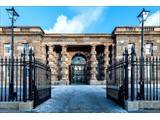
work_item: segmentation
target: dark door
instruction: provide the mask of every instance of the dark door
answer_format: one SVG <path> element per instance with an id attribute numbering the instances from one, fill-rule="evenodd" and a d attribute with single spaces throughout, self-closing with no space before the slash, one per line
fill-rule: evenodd
<path id="1" fill-rule="evenodd" d="M 85 56 L 81 54 L 77 54 L 72 58 L 72 62 L 70 66 L 70 83 L 73 84 L 84 84 L 88 83 L 85 81 L 87 81 L 86 79 L 87 77 L 86 78 L 87 69 L 86 71 L 87 66 L 86 68 L 87 62 L 85 61 L 87 61 Z"/>
<path id="2" fill-rule="evenodd" d="M 76 65 L 71 65 L 70 68 L 71 75 L 70 73 L 71 77 L 71 84 L 86 84 L 86 65 L 80 64 L 74 64 Z"/>

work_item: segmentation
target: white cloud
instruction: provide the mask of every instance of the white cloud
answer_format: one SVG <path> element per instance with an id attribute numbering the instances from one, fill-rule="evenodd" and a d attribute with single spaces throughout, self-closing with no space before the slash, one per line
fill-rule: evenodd
<path id="1" fill-rule="evenodd" d="M 85 32 L 85 29 L 90 26 L 94 23 L 98 21 L 100 18 L 102 14 L 104 8 L 102 7 L 98 7 L 94 8 L 88 9 L 79 13 L 71 19 L 70 19 L 66 16 L 62 14 L 58 16 L 56 23 L 53 26 L 53 27 L 47 30 L 44 31 L 47 33 L 81 33 Z"/>
<path id="2" fill-rule="evenodd" d="M 146 26 L 160 26 L 160 10 L 157 11 L 148 17 L 144 24 Z"/>

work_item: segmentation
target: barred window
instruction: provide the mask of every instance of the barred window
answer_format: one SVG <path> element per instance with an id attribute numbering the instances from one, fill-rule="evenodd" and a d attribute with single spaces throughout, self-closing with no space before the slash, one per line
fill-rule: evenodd
<path id="1" fill-rule="evenodd" d="M 4 44 L 4 56 L 8 57 L 11 56 L 11 45 L 9 44 Z"/>
<path id="2" fill-rule="evenodd" d="M 146 44 L 145 45 L 145 54 L 148 55 L 152 55 L 153 53 L 153 43 L 148 43 Z"/>
<path id="3" fill-rule="evenodd" d="M 129 43 L 127 47 L 128 49 L 128 53 L 131 54 L 132 50 L 132 46 L 134 49 L 135 45 L 134 43 Z"/>
<path id="4" fill-rule="evenodd" d="M 28 54 L 29 54 L 29 44 L 27 43 L 23 43 L 23 47 L 22 45 L 23 49 L 24 51 L 25 49 L 25 53 Z"/>

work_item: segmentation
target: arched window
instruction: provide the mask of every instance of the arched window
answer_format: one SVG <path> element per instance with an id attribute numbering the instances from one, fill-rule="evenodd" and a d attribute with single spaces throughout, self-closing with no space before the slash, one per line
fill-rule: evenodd
<path id="1" fill-rule="evenodd" d="M 72 60 L 72 64 L 86 64 L 86 61 L 84 57 L 80 55 L 75 56 Z"/>

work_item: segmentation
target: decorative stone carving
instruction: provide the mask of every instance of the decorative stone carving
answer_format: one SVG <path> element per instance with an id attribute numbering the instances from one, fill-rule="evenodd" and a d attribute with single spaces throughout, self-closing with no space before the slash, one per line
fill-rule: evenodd
<path id="1" fill-rule="evenodd" d="M 58 76 L 57 70 L 58 72 L 58 67 L 57 54 L 54 50 L 54 46 L 52 45 L 50 45 L 49 48 L 48 55 L 49 53 L 49 58 L 48 59 L 51 70 L 51 77 L 53 85 L 55 80 L 56 82 L 58 80 L 57 76 Z"/>
<path id="2" fill-rule="evenodd" d="M 105 79 L 107 77 L 106 74 L 106 70 L 108 66 L 109 62 L 108 64 L 109 60 L 108 62 L 109 58 L 108 59 L 109 51 L 109 47 L 107 46 L 105 46 L 104 51 L 104 71 Z"/>
<path id="3" fill-rule="evenodd" d="M 109 61 L 108 57 L 109 52 L 108 48 L 109 50 L 108 46 L 105 46 L 104 53 L 104 71 L 106 69 L 108 65 L 108 59 Z"/>
<path id="4" fill-rule="evenodd" d="M 97 54 L 96 51 L 96 46 L 92 46 L 91 51 L 91 59 L 90 57 L 91 65 L 91 69 L 90 74 L 91 72 L 90 80 L 90 84 L 96 84 L 97 80 L 96 76 L 97 72 L 96 68 L 98 63 L 97 61 L 96 54 Z"/>
<path id="5" fill-rule="evenodd" d="M 67 55 L 67 47 L 66 46 L 62 46 L 61 57 L 61 80 L 63 83 L 61 84 L 69 84 L 69 81 L 68 74 L 69 76 L 68 71 L 68 63 L 67 65 L 68 60 Z"/>

